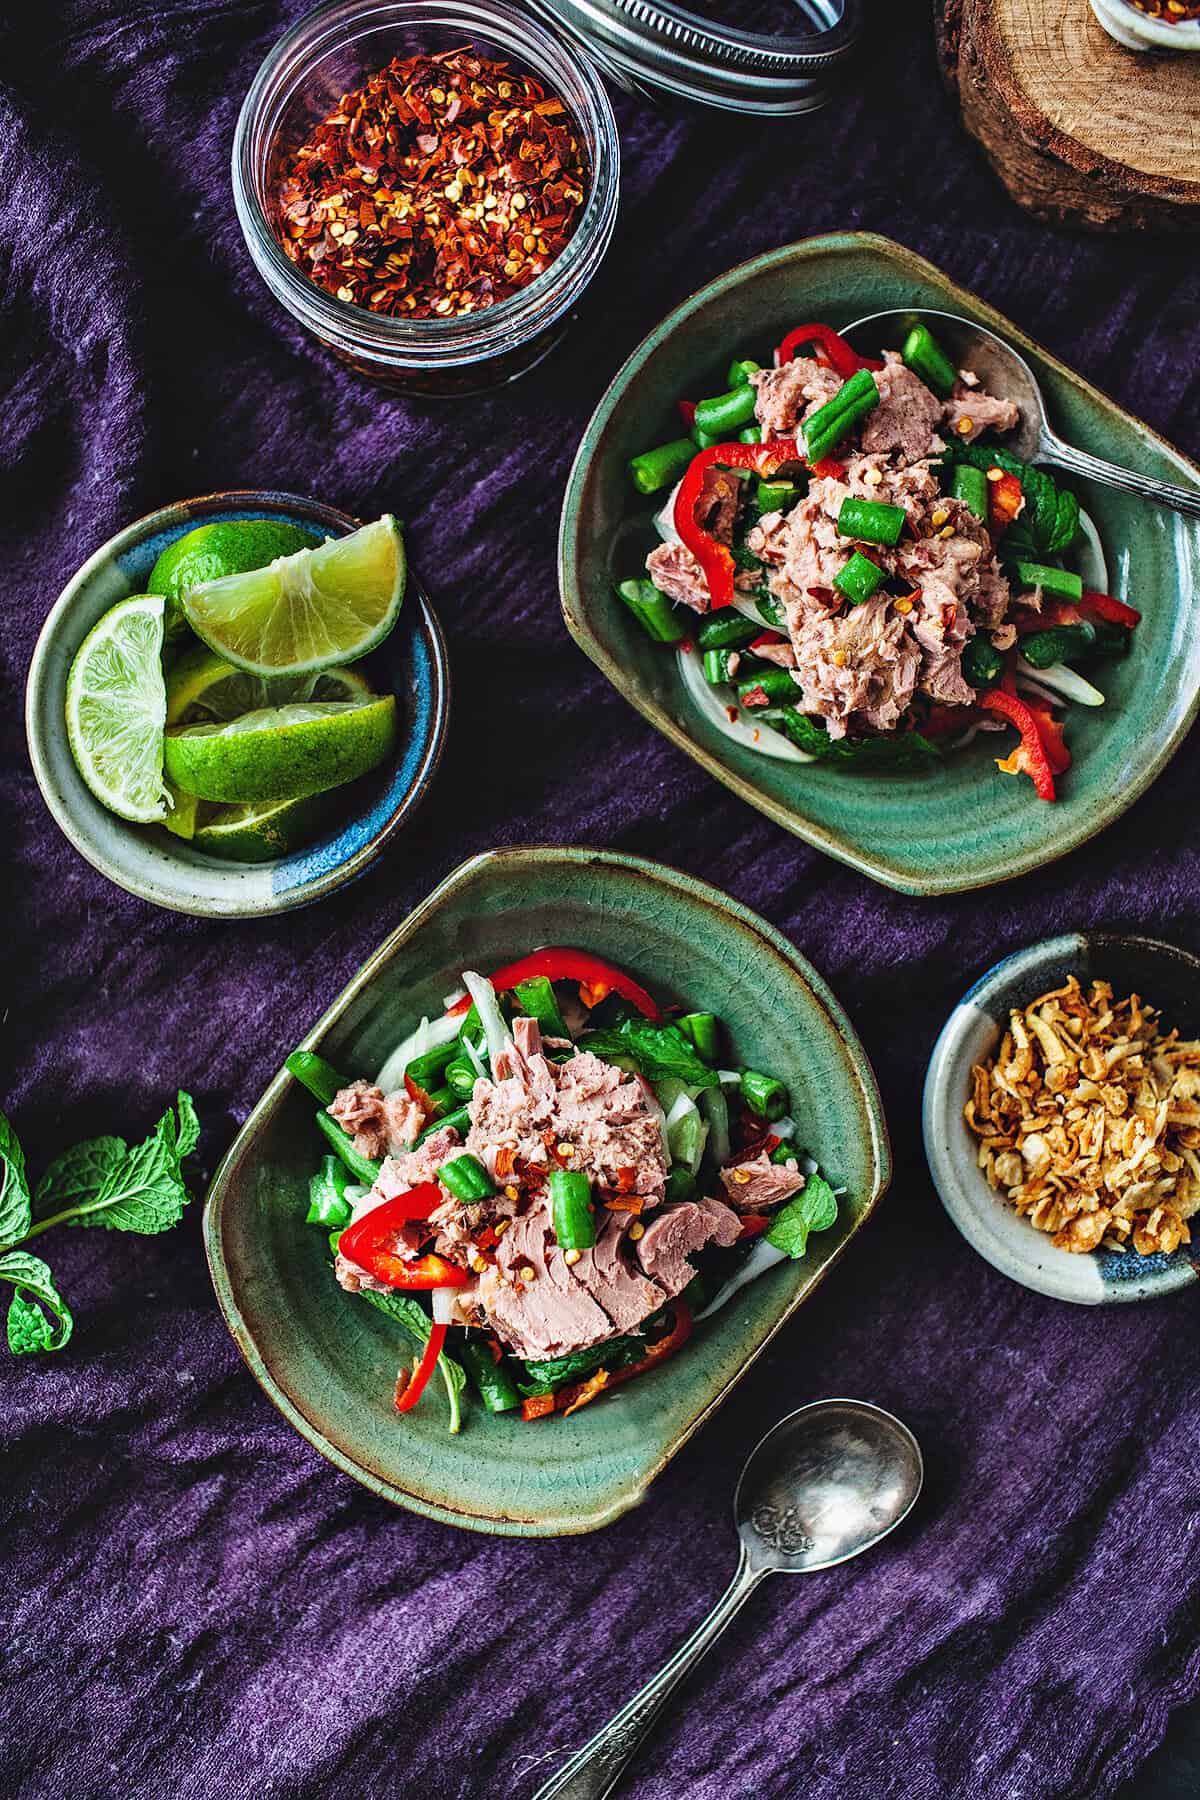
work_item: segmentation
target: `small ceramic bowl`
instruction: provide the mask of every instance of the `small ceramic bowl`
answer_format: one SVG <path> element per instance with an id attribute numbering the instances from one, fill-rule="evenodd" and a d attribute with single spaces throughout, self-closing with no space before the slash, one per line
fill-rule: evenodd
<path id="1" fill-rule="evenodd" d="M 1155 52 L 1172 51 L 1183 53 L 1200 51 L 1200 20 L 1187 20 L 1174 24 L 1149 16 L 1124 0 L 1091 0 L 1091 10 L 1103 29 L 1117 42 L 1130 50 Z"/>
<path id="2" fill-rule="evenodd" d="M 1119 999 L 1133 992 L 1161 1010 L 1167 1027 L 1177 1027 L 1185 1038 L 1200 1035 L 1200 959 L 1172 945 L 1144 937 L 1091 931 L 1070 933 L 1042 941 L 999 962 L 975 984 L 951 1014 L 934 1048 L 925 1082 L 923 1118 L 925 1149 L 935 1185 L 949 1214 L 970 1244 L 998 1270 L 1024 1286 L 1054 1298 L 1089 1305 L 1136 1301 L 1165 1295 L 1193 1285 L 1200 1272 L 1200 1239 L 1168 1256 L 1106 1252 L 1077 1254 L 1054 1248 L 1049 1236 L 1019 1216 L 991 1189 L 976 1162 L 977 1143 L 962 1119 L 974 1065 L 986 1057 L 1002 1037 L 1012 1008 L 1021 1008 L 1075 974 L 1084 986 L 1094 978 L 1109 981 Z"/>
<path id="3" fill-rule="evenodd" d="M 252 1373 L 291 1424 L 336 1466 L 385 1498 L 445 1522 L 508 1535 L 550 1536 L 595 1530 L 640 1502 L 652 1480 L 728 1394 L 847 1247 L 888 1185 L 889 1141 L 873 1071 L 852 1026 L 820 976 L 779 932 L 741 905 L 694 878 L 636 857 L 592 850 L 541 847 L 490 851 L 463 864 L 386 940 L 302 1041 L 349 1074 L 375 1076 L 400 1039 L 425 1015 L 437 1016 L 464 966 L 489 970 L 544 943 L 576 944 L 611 959 L 671 997 L 722 1016 L 741 1060 L 776 1072 L 788 1085 L 805 1144 L 844 1196 L 835 1226 L 814 1236 L 803 1259 L 782 1264 L 741 1289 L 721 1311 L 700 1324 L 681 1355 L 609 1399 L 538 1426 L 468 1404 L 461 1435 L 449 1436 L 443 1407 L 423 1405 L 398 1420 L 391 1397 L 400 1350 L 394 1324 L 340 1289 L 333 1278 L 325 1235 L 304 1225 L 309 1177 L 321 1153 L 311 1098 L 284 1070 L 269 1085 L 214 1177 L 204 1212 L 205 1245 L 218 1302 Z M 279 1062 L 296 1046 L 280 1043 Z"/>
<path id="4" fill-rule="evenodd" d="M 64 835 L 88 862 L 123 889 L 166 909 L 203 916 L 232 918 L 284 912 L 320 899 L 363 873 L 406 822 L 432 785 L 448 725 L 449 675 L 445 643 L 427 596 L 411 570 L 399 624 L 369 662 L 379 688 L 397 695 L 401 721 L 398 752 L 388 763 L 347 790 L 354 811 L 329 832 L 292 854 L 267 864 L 240 864 L 207 857 L 160 828 L 131 825 L 107 811 L 85 786 L 72 758 L 63 721 L 66 685 L 73 659 L 88 631 L 118 600 L 140 591 L 162 549 L 185 532 L 212 521 L 257 518 L 287 521 L 333 537 L 353 531 L 360 521 L 321 503 L 275 491 L 233 491 L 174 503 L 129 525 L 97 550 L 68 583 L 44 623 L 31 663 L 26 692 L 26 730 L 33 768 L 44 799 Z"/>

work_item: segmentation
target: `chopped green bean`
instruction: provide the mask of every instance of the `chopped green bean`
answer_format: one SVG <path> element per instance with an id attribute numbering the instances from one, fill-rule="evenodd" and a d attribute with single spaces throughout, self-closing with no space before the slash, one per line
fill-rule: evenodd
<path id="1" fill-rule="evenodd" d="M 753 1070 L 740 1070 L 740 1087 L 743 1098 L 749 1108 L 756 1116 L 772 1121 L 783 1117 L 788 1108 L 789 1100 L 787 1087 L 776 1078 Z"/>
<path id="2" fill-rule="evenodd" d="M 345 1196 L 345 1191 L 350 1182 L 350 1172 L 341 1158 L 335 1155 L 327 1155 L 322 1160 L 320 1167 L 309 1180 L 309 1201 L 305 1222 L 330 1230 L 339 1229 L 350 1221 L 352 1210 L 350 1202 Z"/>
<path id="3" fill-rule="evenodd" d="M 1081 599 L 1083 590 L 1082 578 L 1077 573 L 1052 566 L 1021 560 L 1016 560 L 1010 565 L 1015 579 L 1024 588 L 1040 588 L 1044 593 L 1077 602 Z"/>
<path id="4" fill-rule="evenodd" d="M 496 1189 L 484 1165 L 472 1154 L 468 1152 L 456 1156 L 439 1167 L 437 1177 L 456 1199 L 465 1204 L 472 1204 L 494 1196 Z"/>
<path id="5" fill-rule="evenodd" d="M 289 1055 L 285 1063 L 286 1069 L 324 1105 L 331 1104 L 339 1091 L 349 1083 L 323 1058 L 313 1052 L 301 1050 Z"/>
<path id="6" fill-rule="evenodd" d="M 678 1027 L 688 1037 L 705 1061 L 715 1067 L 719 1052 L 719 1021 L 713 1013 L 691 1013 L 682 1015 L 676 1021 Z"/>
<path id="7" fill-rule="evenodd" d="M 954 467 L 951 482 L 951 492 L 953 496 L 963 502 L 977 519 L 986 523 L 988 516 L 988 484 L 984 471 L 969 464 L 961 463 Z"/>
<path id="8" fill-rule="evenodd" d="M 838 530 L 843 536 L 893 547 L 898 541 L 906 521 L 906 515 L 902 507 L 882 502 L 875 502 L 848 495 L 840 507 L 837 522 Z"/>
<path id="9" fill-rule="evenodd" d="M 789 669 L 770 664 L 755 671 L 737 682 L 738 701 L 742 706 L 750 708 L 794 702 L 798 695 L 798 687 Z"/>
<path id="10" fill-rule="evenodd" d="M 711 685 L 721 685 L 734 680 L 734 667 L 731 667 L 731 659 L 737 658 L 739 663 L 744 659 L 739 651 L 730 649 L 715 649 L 703 651 L 702 664 L 705 680 Z"/>
<path id="11" fill-rule="evenodd" d="M 469 1057 L 464 1056 L 457 1058 L 448 1065 L 445 1071 L 446 1086 L 460 1099 L 468 1099 L 472 1096 L 478 1073 L 474 1064 Z"/>
<path id="12" fill-rule="evenodd" d="M 617 595 L 654 641 L 668 643 L 679 642 L 685 635 L 685 630 L 669 599 L 649 579 L 628 579 L 616 585 Z"/>
<path id="13" fill-rule="evenodd" d="M 756 485 L 755 496 L 755 504 L 760 514 L 777 511 L 782 512 L 790 510 L 801 497 L 801 491 L 794 483 L 783 481 L 770 481 L 759 479 Z"/>
<path id="14" fill-rule="evenodd" d="M 454 1128 L 463 1136 L 470 1128 L 471 1120 L 468 1105 L 462 1105 L 431 1122 L 419 1135 L 414 1147 L 418 1147 L 438 1132 L 447 1128 Z"/>
<path id="15" fill-rule="evenodd" d="M 861 369 L 852 376 L 834 396 L 805 421 L 803 428 L 807 460 L 811 465 L 824 459 L 832 448 L 851 432 L 864 417 L 879 404 L 879 391 L 869 370 Z"/>
<path id="16" fill-rule="evenodd" d="M 757 444 L 763 441 L 761 428 L 757 426 L 752 426 L 744 429 L 738 433 L 737 441 L 742 443 Z"/>
<path id="17" fill-rule="evenodd" d="M 1028 635 L 1019 641 L 1020 653 L 1033 668 L 1046 669 L 1076 657 L 1086 656 L 1097 644 L 1097 631 L 1089 621 L 1081 620 L 1078 624 L 1055 626 Z"/>
<path id="18" fill-rule="evenodd" d="M 905 340 L 901 353 L 903 362 L 940 398 L 948 398 L 957 378 L 957 371 L 939 343 L 924 325 L 918 324 L 912 328 Z"/>
<path id="19" fill-rule="evenodd" d="M 761 633 L 761 626 L 730 607 L 706 615 L 695 630 L 695 641 L 702 651 L 722 649 L 741 649 Z"/>
<path id="20" fill-rule="evenodd" d="M 570 1036 L 562 1016 L 552 983 L 546 976 L 538 976 L 518 983 L 513 991 L 515 998 L 523 1013 L 536 1020 L 540 1030 L 546 1036 L 565 1038 Z"/>
<path id="21" fill-rule="evenodd" d="M 696 1193 L 697 1183 L 696 1176 L 685 1164 L 677 1163 L 671 1167 L 666 1178 L 665 1193 L 665 1201 L 671 1202 L 689 1199 Z"/>
<path id="22" fill-rule="evenodd" d="M 627 465 L 629 477 L 636 490 L 643 495 L 650 495 L 674 486 L 686 471 L 695 455 L 695 446 L 690 438 L 679 438 L 633 457 Z"/>
<path id="23" fill-rule="evenodd" d="M 316 1114 L 317 1127 L 327 1139 L 335 1152 L 359 1181 L 371 1187 L 378 1176 L 380 1165 L 354 1148 L 352 1137 L 323 1109 Z"/>
<path id="24" fill-rule="evenodd" d="M 728 393 L 698 402 L 695 414 L 695 426 L 700 432 L 715 434 L 717 441 L 726 441 L 730 434 L 749 425 L 755 418 L 756 389 L 746 384 L 732 388 Z"/>
<path id="25" fill-rule="evenodd" d="M 581 1250 L 593 1247 L 596 1237 L 589 1178 L 583 1171 L 555 1169 L 549 1177 L 549 1189 L 555 1238 L 563 1250 Z"/>
<path id="26" fill-rule="evenodd" d="M 458 1041 L 454 1040 L 414 1057 L 405 1068 L 405 1075 L 424 1091 L 428 1091 L 442 1079 L 446 1070 L 458 1055 Z"/>
<path id="27" fill-rule="evenodd" d="M 498 1413 L 512 1410 L 520 1406 L 522 1397 L 504 1358 L 497 1360 L 478 1332 L 469 1331 L 457 1348 L 459 1356 L 488 1411 Z"/>
<path id="28" fill-rule="evenodd" d="M 761 371 L 761 364 L 751 359 L 736 359 L 730 364 L 727 374 L 727 386 L 731 389 L 744 385 L 750 384 L 751 376 Z"/>
<path id="29" fill-rule="evenodd" d="M 870 599 L 885 578 L 884 571 L 870 559 L 856 550 L 833 580 L 833 587 L 840 592 L 854 605 L 861 604 Z"/>

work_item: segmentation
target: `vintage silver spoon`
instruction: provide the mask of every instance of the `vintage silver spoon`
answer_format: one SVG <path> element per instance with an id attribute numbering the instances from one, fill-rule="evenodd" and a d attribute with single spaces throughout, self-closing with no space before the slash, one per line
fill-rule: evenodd
<path id="1" fill-rule="evenodd" d="M 875 1545 L 906 1518 L 922 1490 L 923 1460 L 915 1436 L 896 1417 L 866 1402 L 832 1398 L 802 1407 L 779 1422 L 758 1444 L 744 1466 L 734 1497 L 734 1516 L 741 1543 L 738 1566 L 730 1586 L 702 1624 L 665 1665 L 533 1798 L 539 1800 L 600 1800 L 612 1792 L 627 1764 L 677 1684 L 730 1622 L 763 1577 L 778 1572 L 802 1573 L 830 1568 Z"/>
<path id="2" fill-rule="evenodd" d="M 1020 409 L 1020 424 L 1002 439 L 1005 448 L 1028 463 L 1047 463 L 1139 498 L 1170 507 L 1188 516 L 1200 518 L 1200 489 L 1185 488 L 1133 472 L 1072 447 L 1057 436 L 1048 423 L 1044 402 L 1035 376 L 1022 356 L 992 331 L 956 315 L 935 310 L 896 310 L 866 315 L 841 333 L 861 355 L 873 354 L 883 349 L 899 349 L 908 330 L 916 323 L 925 323 L 958 368 L 969 368 L 979 376 L 981 384 L 996 396 L 1013 401 Z"/>

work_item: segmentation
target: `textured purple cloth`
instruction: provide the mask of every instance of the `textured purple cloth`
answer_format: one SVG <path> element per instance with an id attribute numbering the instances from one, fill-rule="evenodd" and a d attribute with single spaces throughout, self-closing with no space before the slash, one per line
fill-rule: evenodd
<path id="1" fill-rule="evenodd" d="M 878 1218 L 726 1408 L 670 1467 L 641 1511 L 597 1537 L 546 1543 L 480 1538 L 392 1510 L 322 1463 L 260 1395 L 219 1319 L 203 1264 L 198 1213 L 162 1239 L 60 1232 L 50 1247 L 78 1324 L 66 1353 L 0 1369 L 5 1637 L 0 1653 L 4 1788 L 44 1800 L 524 1796 L 665 1657 L 722 1589 L 734 1563 L 729 1511 L 734 1470 L 762 1429 L 799 1402 L 849 1391 L 909 1419 L 929 1454 L 928 1491 L 911 1526 L 868 1560 L 760 1592 L 641 1759 L 626 1791 L 640 1799 L 1071 1800 L 1109 1794 L 1162 1737 L 1168 1709 L 1200 1686 L 1200 1408 L 1194 1302 L 1088 1312 L 1034 1297 L 990 1270 L 956 1234 L 933 1196 L 918 1142 L 919 1080 L 938 1025 L 971 978 L 1004 951 L 1075 923 L 1147 928 L 1200 945 L 1194 741 L 1121 824 L 1064 863 L 993 894 L 929 902 L 900 898 L 798 844 L 711 782 L 625 705 L 565 637 L 555 598 L 554 538 L 562 481 L 585 420 L 619 362 L 671 305 L 740 258 L 824 228 L 870 226 L 923 251 L 1192 452 L 1200 452 L 1200 273 L 1194 244 L 1050 234 L 1009 205 L 952 119 L 937 82 L 924 6 L 879 8 L 860 93 L 809 119 L 774 126 L 620 105 L 627 176 L 617 239 L 569 349 L 517 387 L 483 403 L 422 409 L 373 392 L 327 360 L 279 312 L 251 270 L 229 200 L 228 153 L 240 95 L 297 4 L 49 0 L 7 7 L 0 25 L 0 484 L 4 561 L 7 1104 L 37 1169 L 66 1137 L 146 1129 L 179 1082 L 197 1094 L 210 1168 L 286 1050 L 411 904 L 472 850 L 518 840 L 577 841 L 661 855 L 721 885 L 786 929 L 846 1001 L 880 1073 L 897 1152 L 896 1186 Z M 396 508 L 450 637 L 457 707 L 437 800 L 383 867 L 330 903 L 284 920 L 217 925 L 150 910 L 89 871 L 51 826 L 24 755 L 18 699 L 37 628 L 66 577 L 108 534 L 158 503 L 220 487 L 271 485 L 314 494 L 365 516 Z"/>

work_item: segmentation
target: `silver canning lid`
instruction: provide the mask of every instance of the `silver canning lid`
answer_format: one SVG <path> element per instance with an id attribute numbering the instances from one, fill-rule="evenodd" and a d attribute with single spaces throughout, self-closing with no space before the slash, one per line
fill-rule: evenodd
<path id="1" fill-rule="evenodd" d="M 769 23 L 779 22 L 779 31 L 748 30 L 723 18 L 709 18 L 662 0 L 529 0 L 532 9 L 572 39 L 617 85 L 652 98 L 673 97 L 745 113 L 787 115 L 816 109 L 831 96 L 837 75 L 856 46 L 862 27 L 862 0 L 777 0 Z"/>

